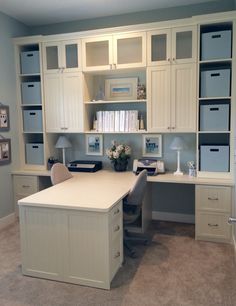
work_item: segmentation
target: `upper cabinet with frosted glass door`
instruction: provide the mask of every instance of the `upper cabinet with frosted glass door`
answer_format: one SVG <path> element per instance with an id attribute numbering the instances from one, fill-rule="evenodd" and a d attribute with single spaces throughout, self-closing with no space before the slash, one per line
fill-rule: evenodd
<path id="1" fill-rule="evenodd" d="M 196 34 L 197 32 L 196 26 L 186 26 L 182 27 L 175 27 L 170 29 L 155 30 L 147 32 L 148 42 L 147 41 L 148 51 L 148 57 L 147 55 L 148 66 L 162 65 L 171 64 L 182 64 L 187 63 L 196 62 L 197 38 Z"/>
<path id="2" fill-rule="evenodd" d="M 63 41 L 47 42 L 43 44 L 43 59 L 44 73 L 72 72 L 80 71 L 82 69 L 81 60 L 81 40 L 69 40 L 67 41 Z"/>
<path id="3" fill-rule="evenodd" d="M 82 40 L 83 58 L 83 71 L 109 70 L 113 70 L 127 68 L 137 68 L 146 66 L 146 32 L 139 32 L 141 33 L 122 34 L 110 35 L 104 36 L 99 36 L 91 38 L 86 38 Z"/>

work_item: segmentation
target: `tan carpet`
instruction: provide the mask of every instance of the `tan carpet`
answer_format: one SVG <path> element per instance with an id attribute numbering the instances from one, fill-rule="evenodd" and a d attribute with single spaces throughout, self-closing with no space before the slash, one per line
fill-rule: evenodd
<path id="1" fill-rule="evenodd" d="M 17 223 L 0 233 L 0 306 L 65 306 L 69 305 L 78 306 L 111 306 L 150 306 L 154 305 L 183 306 L 236 306 L 236 270 L 232 246 L 223 244 L 194 241 L 194 226 L 182 224 L 163 222 L 153 222 L 150 231 L 154 241 L 148 246 L 137 246 L 139 257 L 135 259 L 126 258 L 124 265 L 113 281 L 111 290 L 109 291 L 34 278 L 22 276 L 21 269 L 19 230 Z"/>

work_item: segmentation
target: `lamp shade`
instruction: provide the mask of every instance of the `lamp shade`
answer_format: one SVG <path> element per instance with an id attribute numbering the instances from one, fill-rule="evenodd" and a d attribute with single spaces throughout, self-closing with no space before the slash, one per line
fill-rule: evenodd
<path id="1" fill-rule="evenodd" d="M 55 147 L 55 148 L 59 148 L 63 149 L 64 148 L 68 148 L 72 146 L 70 142 L 66 137 L 67 136 L 60 136 L 57 141 Z"/>
<path id="2" fill-rule="evenodd" d="M 185 144 L 182 138 L 180 137 L 175 137 L 172 142 L 170 146 L 170 149 L 178 151 L 183 150 L 185 148 Z"/>

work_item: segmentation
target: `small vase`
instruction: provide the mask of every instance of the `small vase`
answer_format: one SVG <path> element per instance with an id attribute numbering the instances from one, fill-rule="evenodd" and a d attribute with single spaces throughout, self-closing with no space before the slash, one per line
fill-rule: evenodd
<path id="1" fill-rule="evenodd" d="M 127 170 L 128 161 L 126 160 L 122 160 L 120 161 L 115 161 L 114 164 L 114 170 L 118 172 L 123 172 Z"/>

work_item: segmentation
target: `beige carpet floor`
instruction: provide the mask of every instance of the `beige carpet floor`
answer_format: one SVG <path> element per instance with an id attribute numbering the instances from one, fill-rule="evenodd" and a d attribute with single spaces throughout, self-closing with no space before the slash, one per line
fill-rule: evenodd
<path id="1" fill-rule="evenodd" d="M 236 269 L 233 250 L 231 245 L 194 241 L 194 225 L 181 224 L 166 222 L 153 222 L 150 231 L 152 242 L 149 246 L 137 246 L 138 259 L 125 258 L 125 263 L 116 276 L 112 283 L 112 287 L 110 291 L 22 276 L 21 271 L 21 264 L 19 234 L 19 228 L 17 222 L 0 233 L 0 306 L 101 306 L 150 306 L 154 305 L 183 306 L 236 306 Z"/>

